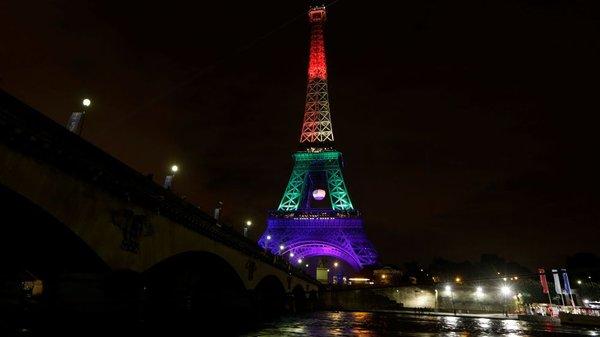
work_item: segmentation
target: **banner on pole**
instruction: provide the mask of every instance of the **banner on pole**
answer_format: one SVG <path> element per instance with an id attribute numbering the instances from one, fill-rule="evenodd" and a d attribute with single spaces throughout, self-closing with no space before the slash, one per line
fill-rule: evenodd
<path id="1" fill-rule="evenodd" d="M 546 276 L 545 271 L 543 268 L 539 268 L 538 270 L 539 278 L 540 276 L 540 281 L 544 295 L 549 293 L 549 289 Z"/>
<path id="2" fill-rule="evenodd" d="M 555 290 L 557 294 L 562 294 L 562 292 L 560 280 L 558 272 L 558 270 L 554 269 L 552 269 L 552 271 L 554 283 Z"/>
<path id="3" fill-rule="evenodd" d="M 571 295 L 572 294 L 572 290 L 570 286 L 570 284 L 567 273 L 566 269 L 562 269 L 563 282 L 564 286 L 564 293 L 567 294 Z"/>
<path id="4" fill-rule="evenodd" d="M 79 129 L 83 113 L 81 112 L 73 112 L 71 115 L 67 124 L 67 129 L 72 132 L 77 133 Z"/>
<path id="5" fill-rule="evenodd" d="M 173 184 L 173 175 L 167 175 L 165 178 L 164 184 L 164 188 L 167 189 L 171 189 Z"/>

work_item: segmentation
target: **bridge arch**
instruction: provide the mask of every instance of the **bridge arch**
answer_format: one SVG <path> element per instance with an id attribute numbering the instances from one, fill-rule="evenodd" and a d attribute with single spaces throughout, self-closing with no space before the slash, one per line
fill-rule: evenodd
<path id="1" fill-rule="evenodd" d="M 261 315 L 268 318 L 276 316 L 285 310 L 286 302 L 286 289 L 283 282 L 277 277 L 273 275 L 267 275 L 260 280 L 254 289 Z"/>
<path id="2" fill-rule="evenodd" d="M 180 327 L 187 329 L 197 329 L 189 324 L 201 323 L 204 327 L 224 323 L 226 328 L 231 326 L 226 324 L 227 318 L 234 318 L 239 322 L 242 317 L 250 318 L 248 313 L 252 313 L 252 302 L 237 271 L 223 258 L 213 253 L 204 251 L 188 251 L 166 258 L 143 272 L 144 286 L 144 296 L 148 309 L 147 314 L 149 322 L 156 325 L 167 326 L 174 324 L 184 324 Z"/>
<path id="3" fill-rule="evenodd" d="M 33 277 L 43 280 L 46 286 L 54 284 L 56 279 L 67 274 L 102 274 L 110 272 L 110 268 L 97 254 L 94 250 L 66 225 L 57 219 L 51 214 L 22 195 L 0 184 L 0 213 L 3 219 L 2 234 L 0 238 L 0 265 L 2 269 L 2 278 L 19 278 L 25 273 L 29 277 Z"/>
<path id="4" fill-rule="evenodd" d="M 292 293 L 294 300 L 295 307 L 295 311 L 304 311 L 308 308 L 307 301 L 307 294 L 303 286 L 299 284 L 292 289 Z"/>

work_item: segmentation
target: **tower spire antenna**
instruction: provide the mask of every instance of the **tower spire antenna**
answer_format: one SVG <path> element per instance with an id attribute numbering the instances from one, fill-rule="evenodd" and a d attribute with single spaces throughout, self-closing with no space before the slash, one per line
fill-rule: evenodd
<path id="1" fill-rule="evenodd" d="M 326 6 L 311 6 L 308 12 L 308 16 L 311 28 L 307 91 L 306 96 L 304 115 L 300 139 L 300 143 L 308 148 L 314 147 L 319 148 L 330 146 L 334 139 L 332 127 L 328 94 L 327 73 L 326 55 L 325 50 L 324 36 L 323 32 L 326 19 Z"/>

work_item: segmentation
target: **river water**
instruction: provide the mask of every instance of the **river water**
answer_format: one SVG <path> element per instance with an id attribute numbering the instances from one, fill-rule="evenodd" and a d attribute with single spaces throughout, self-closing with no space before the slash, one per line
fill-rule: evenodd
<path id="1" fill-rule="evenodd" d="M 526 322 L 517 320 L 445 316 L 427 316 L 388 312 L 384 313 L 350 312 L 316 312 L 305 315 L 285 318 L 270 324 L 257 331 L 243 335 L 247 337 L 256 336 L 264 337 L 271 336 L 291 337 L 310 336 L 319 337 L 352 336 L 369 337 L 392 336 L 600 336 L 600 328 L 585 328 L 570 326 L 559 326 L 548 324 Z"/>

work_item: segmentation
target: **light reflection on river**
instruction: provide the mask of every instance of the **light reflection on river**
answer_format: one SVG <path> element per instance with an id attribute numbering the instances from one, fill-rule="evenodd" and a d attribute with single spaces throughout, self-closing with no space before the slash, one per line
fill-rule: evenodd
<path id="1" fill-rule="evenodd" d="M 265 337 L 270 336 L 292 337 L 307 336 L 321 337 L 338 336 L 352 336 L 369 337 L 392 336 L 523 336 L 600 336 L 600 329 L 533 323 L 515 320 L 445 316 L 423 316 L 394 313 L 338 312 L 318 312 L 300 316 L 284 318 L 257 331 L 244 335 L 248 337 L 255 336 Z"/>

